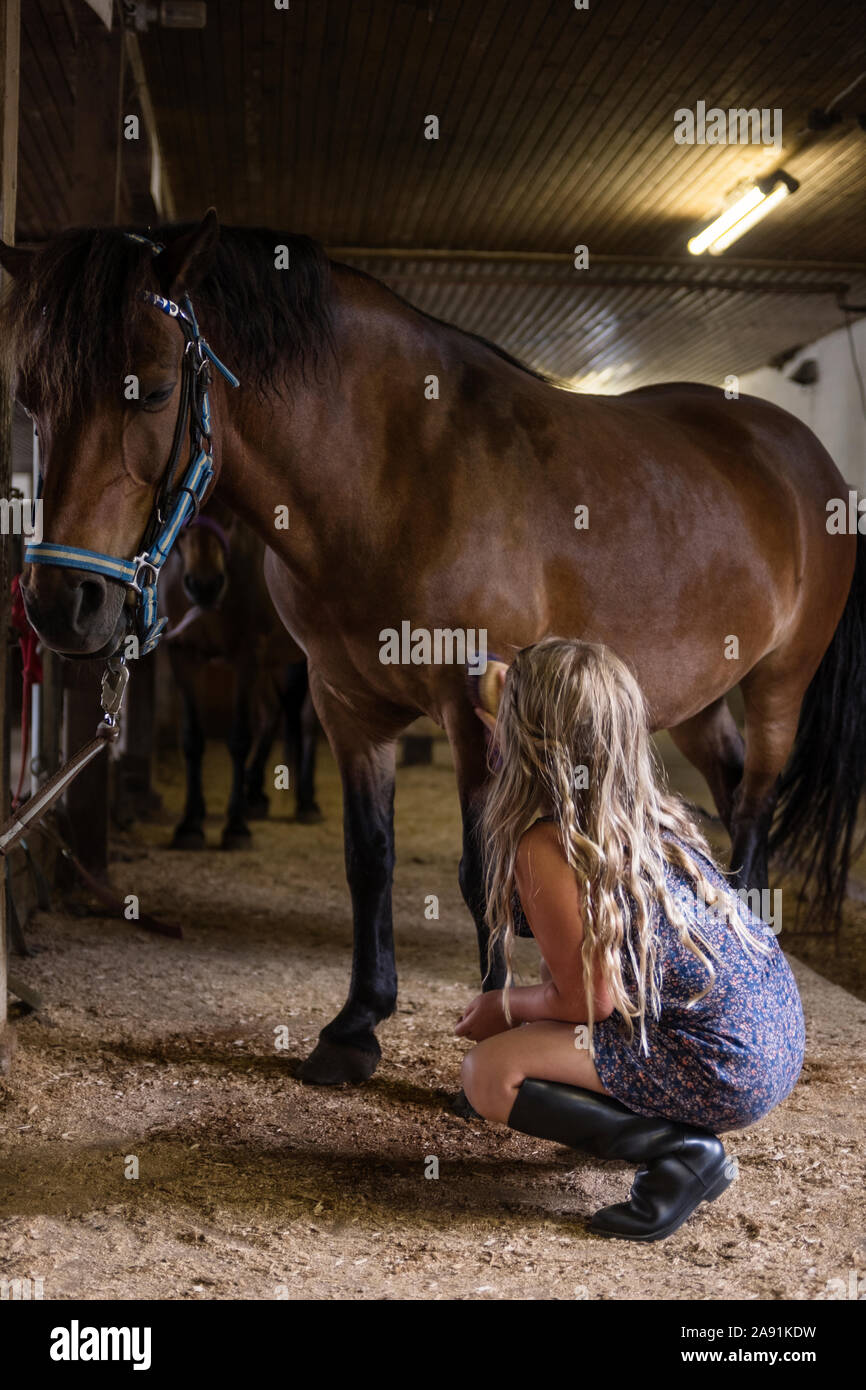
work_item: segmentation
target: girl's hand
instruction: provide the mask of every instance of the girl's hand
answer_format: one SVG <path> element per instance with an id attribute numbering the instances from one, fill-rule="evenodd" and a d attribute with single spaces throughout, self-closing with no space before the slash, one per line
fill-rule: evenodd
<path id="1" fill-rule="evenodd" d="M 490 679 L 482 678 L 484 694 L 488 704 L 497 709 L 501 700 L 508 667 L 502 662 L 489 662 Z M 497 717 L 489 708 L 475 706 L 475 712 L 489 731 L 492 736 L 496 730 Z"/>
<path id="2" fill-rule="evenodd" d="M 492 735 L 494 734 L 497 722 L 496 717 L 480 707 L 475 706 L 475 713 L 484 724 Z"/>
<path id="3" fill-rule="evenodd" d="M 509 1030 L 510 1026 L 505 1018 L 503 998 L 503 991 L 499 989 L 477 995 L 470 1003 L 464 1012 L 455 1029 L 455 1035 L 463 1037 L 475 1042 L 479 1042 L 487 1038 Z"/>

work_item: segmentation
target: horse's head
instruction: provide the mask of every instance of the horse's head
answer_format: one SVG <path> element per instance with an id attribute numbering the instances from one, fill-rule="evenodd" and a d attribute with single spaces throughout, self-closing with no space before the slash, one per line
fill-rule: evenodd
<path id="1" fill-rule="evenodd" d="M 25 565 L 21 589 L 28 618 L 48 647 L 76 656 L 112 654 L 129 628 L 137 595 L 128 581 L 71 564 L 50 562 L 50 547 L 95 552 L 127 562 L 140 554 L 162 499 L 180 482 L 192 450 L 182 396 L 185 337 L 177 322 L 144 299 L 147 292 L 173 300 L 192 292 L 207 268 L 220 232 L 212 210 L 198 227 L 177 233 L 157 255 L 152 245 L 116 229 L 76 230 L 63 234 L 33 253 L 0 245 L 0 262 L 14 279 L 0 311 L 0 330 L 19 398 L 34 418 L 41 444 L 43 560 Z M 178 458 L 172 477 L 165 477 L 174 452 Z"/>
<path id="2" fill-rule="evenodd" d="M 209 514 L 204 514 L 179 534 L 177 543 L 185 593 L 192 603 L 202 609 L 215 609 L 222 599 L 228 582 L 229 539 L 224 527 Z"/>

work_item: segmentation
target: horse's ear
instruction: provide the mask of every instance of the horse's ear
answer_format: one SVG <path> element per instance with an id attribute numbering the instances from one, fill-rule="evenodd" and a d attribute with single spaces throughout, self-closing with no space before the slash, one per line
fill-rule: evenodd
<path id="1" fill-rule="evenodd" d="M 13 278 L 25 278 L 28 274 L 33 257 L 35 253 L 31 250 L 8 245 L 0 239 L 0 264 Z"/>
<path id="2" fill-rule="evenodd" d="M 178 291 L 191 291 L 208 271 L 219 237 L 219 224 L 215 208 L 210 208 L 197 228 L 174 238 L 155 259 L 154 268 L 158 276 L 162 292 L 170 297 L 174 297 Z"/>

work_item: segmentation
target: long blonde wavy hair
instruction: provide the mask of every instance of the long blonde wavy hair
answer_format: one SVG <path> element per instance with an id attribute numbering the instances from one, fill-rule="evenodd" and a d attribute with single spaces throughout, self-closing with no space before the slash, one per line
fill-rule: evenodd
<path id="1" fill-rule="evenodd" d="M 543 809 L 553 813 L 567 861 L 576 874 L 584 928 L 581 957 L 584 988 L 589 1005 L 590 1049 L 593 1035 L 593 981 L 597 966 L 631 1039 L 638 1023 L 642 1050 L 649 1052 L 645 1028 L 648 1008 L 657 1019 L 661 1007 L 657 914 L 660 907 L 684 944 L 709 972 L 706 987 L 688 1003 L 704 998 L 715 981 L 714 950 L 697 921 L 687 919 L 671 892 L 665 866 L 679 867 L 692 880 L 698 900 L 723 916 L 746 949 L 768 953 L 771 945 L 751 932 L 735 893 L 718 890 L 706 876 L 693 850 L 711 857 L 710 847 L 683 802 L 667 790 L 657 767 L 643 694 L 628 666 L 607 647 L 589 642 L 549 637 L 518 652 L 507 673 L 498 712 L 495 738 L 501 760 L 482 813 L 481 830 L 486 869 L 490 964 L 497 941 L 502 941 L 507 971 L 504 1011 L 510 1024 L 508 993 L 513 981 L 512 951 L 515 932 L 516 859 L 519 840 Z M 623 982 L 623 952 L 631 963 L 637 998 L 631 998 Z"/>

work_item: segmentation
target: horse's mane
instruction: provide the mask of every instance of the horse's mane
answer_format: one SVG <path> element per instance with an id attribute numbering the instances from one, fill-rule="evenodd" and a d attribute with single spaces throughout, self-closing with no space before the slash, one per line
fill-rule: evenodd
<path id="1" fill-rule="evenodd" d="M 385 289 L 394 298 L 423 319 L 446 329 L 483 346 L 510 365 L 540 381 L 553 386 L 562 386 L 561 379 L 533 368 L 511 354 L 497 344 L 479 334 L 474 333 L 420 309 L 381 281 L 354 266 L 338 263 L 341 271 L 347 271 L 361 278 L 374 281 L 381 289 Z"/>
<path id="2" fill-rule="evenodd" d="M 119 389 L 131 362 L 133 338 L 142 314 L 150 311 L 140 297 L 151 281 L 153 255 L 149 247 L 126 237 L 123 228 L 84 228 L 65 231 L 45 244 L 33 258 L 28 276 L 14 279 L 0 303 L 0 348 L 9 368 L 21 372 L 25 403 L 48 402 L 54 417 L 65 416 L 74 404 L 85 407 L 108 389 Z M 331 264 L 322 246 L 306 236 L 223 226 L 207 273 L 195 286 L 191 299 L 216 353 L 241 376 L 245 388 L 285 395 L 295 372 L 315 371 L 321 359 L 333 348 L 331 309 Z M 552 381 L 486 340 L 409 306 L 423 318 L 480 343 L 509 364 L 542 380 Z M 193 223 L 158 226 L 147 233 L 152 240 L 163 243 L 193 229 Z M 291 273 L 274 270 L 274 246 L 287 246 Z M 366 273 L 340 265 L 340 269 L 362 276 Z"/>
<path id="3" fill-rule="evenodd" d="M 151 283 L 153 254 L 149 246 L 128 239 L 121 228 L 67 230 L 38 250 L 27 276 L 14 279 L 0 303 L 0 348 L 10 368 L 20 370 L 26 389 L 51 405 L 52 414 L 65 415 L 73 404 L 86 404 L 108 388 L 120 387 L 130 362 L 134 333 L 142 314 L 154 312 L 141 301 L 141 291 Z M 293 372 L 313 368 L 331 344 L 330 264 L 322 248 L 309 238 L 259 229 L 222 227 L 209 269 L 192 293 L 194 307 L 216 352 L 259 394 L 271 389 L 283 394 Z M 149 238 L 166 243 L 196 224 L 175 224 L 148 229 Z M 292 273 L 274 270 L 274 245 L 287 245 Z"/>

